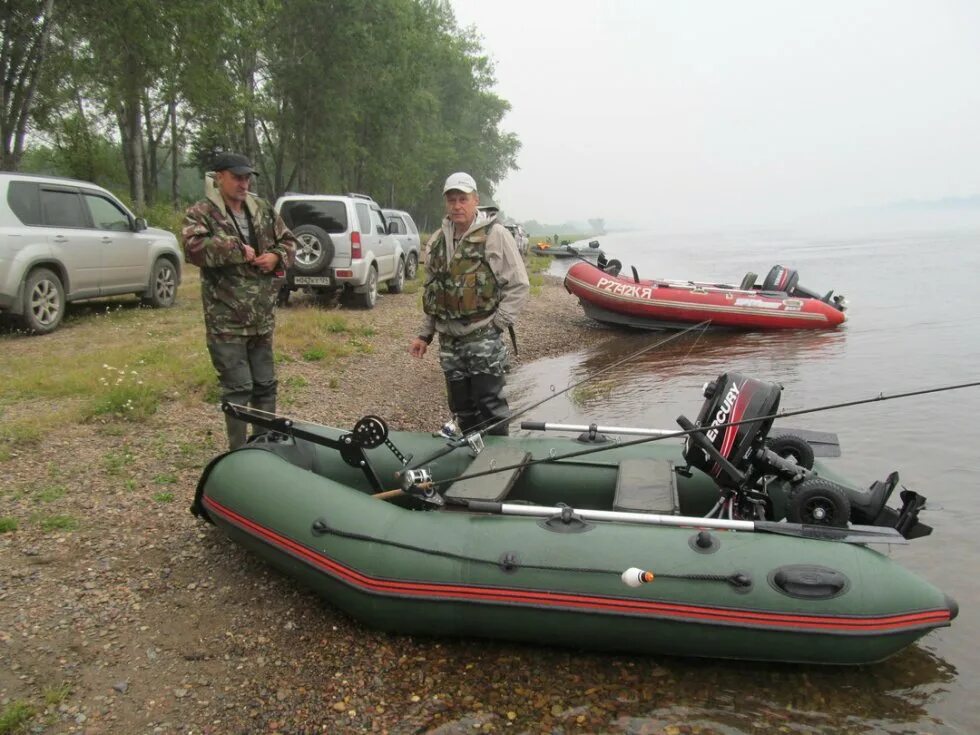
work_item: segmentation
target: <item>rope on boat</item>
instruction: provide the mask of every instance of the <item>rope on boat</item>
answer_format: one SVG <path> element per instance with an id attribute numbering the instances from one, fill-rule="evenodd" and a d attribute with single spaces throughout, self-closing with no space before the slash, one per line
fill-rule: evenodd
<path id="1" fill-rule="evenodd" d="M 461 561 L 497 567 L 506 572 L 528 569 L 547 571 L 584 573 L 589 574 L 611 574 L 621 578 L 624 571 L 602 568 L 563 566 L 523 563 L 511 552 L 506 552 L 498 559 L 486 559 L 448 551 L 433 549 L 365 534 L 341 530 L 330 526 L 322 517 L 313 522 L 313 532 L 320 535 L 328 534 L 352 540 L 380 544 L 415 552 Z M 723 582 L 737 588 L 751 586 L 751 581 L 747 574 L 738 572 L 728 575 L 692 574 L 674 574 L 657 572 L 653 575 L 659 579 L 669 579 L 711 582 Z"/>

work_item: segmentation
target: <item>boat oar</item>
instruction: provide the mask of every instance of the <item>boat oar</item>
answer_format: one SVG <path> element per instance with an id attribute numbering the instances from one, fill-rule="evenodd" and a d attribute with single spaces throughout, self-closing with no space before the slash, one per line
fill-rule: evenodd
<path id="1" fill-rule="evenodd" d="M 556 507 L 458 499 L 446 500 L 455 504 L 465 506 L 469 511 L 506 515 L 547 518 L 574 518 L 580 521 L 601 521 L 690 528 L 769 533 L 807 539 L 860 544 L 876 543 L 897 544 L 909 544 L 908 540 L 894 528 L 864 525 L 853 525 L 848 528 L 780 522 L 738 520 L 585 509 L 573 509 L 566 506 Z"/>

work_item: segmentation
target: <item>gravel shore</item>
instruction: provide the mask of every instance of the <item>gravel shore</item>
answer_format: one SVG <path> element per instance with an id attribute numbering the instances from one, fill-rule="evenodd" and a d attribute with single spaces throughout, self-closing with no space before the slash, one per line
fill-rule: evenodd
<path id="1" fill-rule="evenodd" d="M 368 630 L 231 543 L 220 532 L 187 513 L 202 468 L 200 447 L 211 457 L 223 448 L 223 421 L 212 405 L 167 402 L 149 422 L 124 431 L 96 424 L 68 424 L 28 452 L 16 453 L 2 465 L 9 488 L 54 473 L 69 491 L 51 504 L 78 521 L 77 528 L 41 529 L 31 522 L 0 537 L 0 705 L 7 714 L 29 706 L 22 731 L 53 733 L 314 733 L 594 732 L 620 708 L 655 696 L 649 683 L 665 673 L 650 661 L 641 681 L 634 662 L 503 643 L 387 635 Z M 343 427 L 368 413 L 382 415 L 396 429 L 431 430 L 447 418 L 442 377 L 434 351 L 418 362 L 406 353 L 419 321 L 418 297 L 383 295 L 374 311 L 340 311 L 352 328 L 362 327 L 361 347 L 328 369 L 299 360 L 281 365 L 282 413 Z M 548 277 L 518 324 L 521 363 L 567 351 L 589 339 L 594 329 L 556 279 Z M 135 488 L 155 486 L 167 487 L 173 502 L 151 504 Z M 15 493 L 5 515 L 28 517 L 31 505 Z M 582 667 L 589 661 L 602 663 L 586 678 Z"/>

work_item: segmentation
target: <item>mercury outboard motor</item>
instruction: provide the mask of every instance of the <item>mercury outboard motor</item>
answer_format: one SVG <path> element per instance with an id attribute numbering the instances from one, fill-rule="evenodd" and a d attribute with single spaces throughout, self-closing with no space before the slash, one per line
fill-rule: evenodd
<path id="1" fill-rule="evenodd" d="M 823 296 L 804 287 L 799 284 L 799 276 L 796 270 L 780 265 L 775 265 L 769 271 L 761 287 L 762 291 L 779 292 L 785 293 L 789 296 L 814 299 L 822 301 L 842 312 L 846 311 L 846 299 L 841 294 L 835 295 L 832 289 Z"/>
<path id="2" fill-rule="evenodd" d="M 755 380 L 738 373 L 725 373 L 704 387 L 705 400 L 695 424 L 682 415 L 677 420 L 682 429 L 693 432 L 687 436 L 683 456 L 689 467 L 695 467 L 712 477 L 722 491 L 722 498 L 716 508 L 719 514 L 726 512 L 732 518 L 772 518 L 772 503 L 766 491 L 767 479 L 775 477 L 788 482 L 787 517 L 791 522 L 844 527 L 850 521 L 897 527 L 908 539 L 928 535 L 931 529 L 916 520 L 925 499 L 912 491 L 904 490 L 902 512 L 887 508 L 885 504 L 898 483 L 898 473 L 892 473 L 886 480 L 874 483 L 868 491 L 855 490 L 819 476 L 812 471 L 814 451 L 802 438 L 787 434 L 770 440 L 768 435 L 778 409 L 782 386 Z"/>

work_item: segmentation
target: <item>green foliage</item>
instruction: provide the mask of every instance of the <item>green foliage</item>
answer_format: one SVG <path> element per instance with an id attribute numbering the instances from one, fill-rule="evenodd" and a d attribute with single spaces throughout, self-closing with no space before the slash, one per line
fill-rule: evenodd
<path id="1" fill-rule="evenodd" d="M 64 486 L 58 485 L 44 487 L 40 492 L 37 493 L 37 499 L 42 502 L 51 502 L 61 498 L 66 494 L 67 490 Z"/>
<path id="2" fill-rule="evenodd" d="M 78 520 L 69 515 L 35 515 L 34 519 L 44 531 L 74 530 L 78 528 L 79 524 Z"/>
<path id="3" fill-rule="evenodd" d="M 170 492 L 161 492 L 153 495 L 153 499 L 157 502 L 162 503 L 169 503 L 173 502 L 174 498 L 174 493 Z"/>
<path id="4" fill-rule="evenodd" d="M 70 682 L 66 681 L 59 685 L 47 687 L 43 693 L 45 703 L 50 706 L 54 706 L 62 703 L 67 699 L 71 692 L 71 686 Z"/>
<path id="5" fill-rule="evenodd" d="M 14 735 L 25 731 L 26 726 L 34 717 L 36 713 L 35 708 L 25 701 L 15 700 L 5 705 L 0 713 L 0 735 Z"/>
<path id="6" fill-rule="evenodd" d="M 136 422 L 144 421 L 156 412 L 159 406 L 159 389 L 144 382 L 137 371 L 113 367 L 104 363 L 106 374 L 99 378 L 101 389 L 100 394 L 93 401 L 89 410 L 90 416 L 100 416 L 109 415 L 113 417 Z"/>
<path id="7" fill-rule="evenodd" d="M 200 178 L 217 150 L 240 150 L 253 158 L 260 169 L 259 193 L 271 199 L 285 191 L 363 191 L 384 203 L 408 209 L 423 223 L 443 208 L 438 184 L 449 171 L 464 169 L 475 175 L 486 195 L 516 164 L 519 139 L 500 128 L 510 104 L 494 94 L 494 69 L 474 29 L 460 29 L 449 4 L 436 0 L 241 0 L 232 5 L 189 0 L 105 2 L 101 0 L 73 0 L 58 7 L 34 105 L 32 134 L 24 168 L 76 176 L 126 193 L 136 211 L 172 230 L 175 222 L 155 205 L 174 206 L 200 197 Z M 175 156 L 179 192 L 173 204 L 170 188 Z M 130 152 L 141 149 L 142 178 Z"/>
<path id="8" fill-rule="evenodd" d="M 103 465 L 108 475 L 120 475 L 124 469 L 135 461 L 135 456 L 127 450 L 122 451 L 109 451 L 103 457 Z"/>
<path id="9" fill-rule="evenodd" d="M 310 348 L 303 352 L 303 359 L 312 362 L 321 360 L 326 356 L 327 352 L 323 346 L 318 345 Z"/>
<path id="10" fill-rule="evenodd" d="M 6 533 L 16 531 L 18 527 L 18 523 L 16 519 L 12 517 L 0 517 L 0 533 Z"/>

